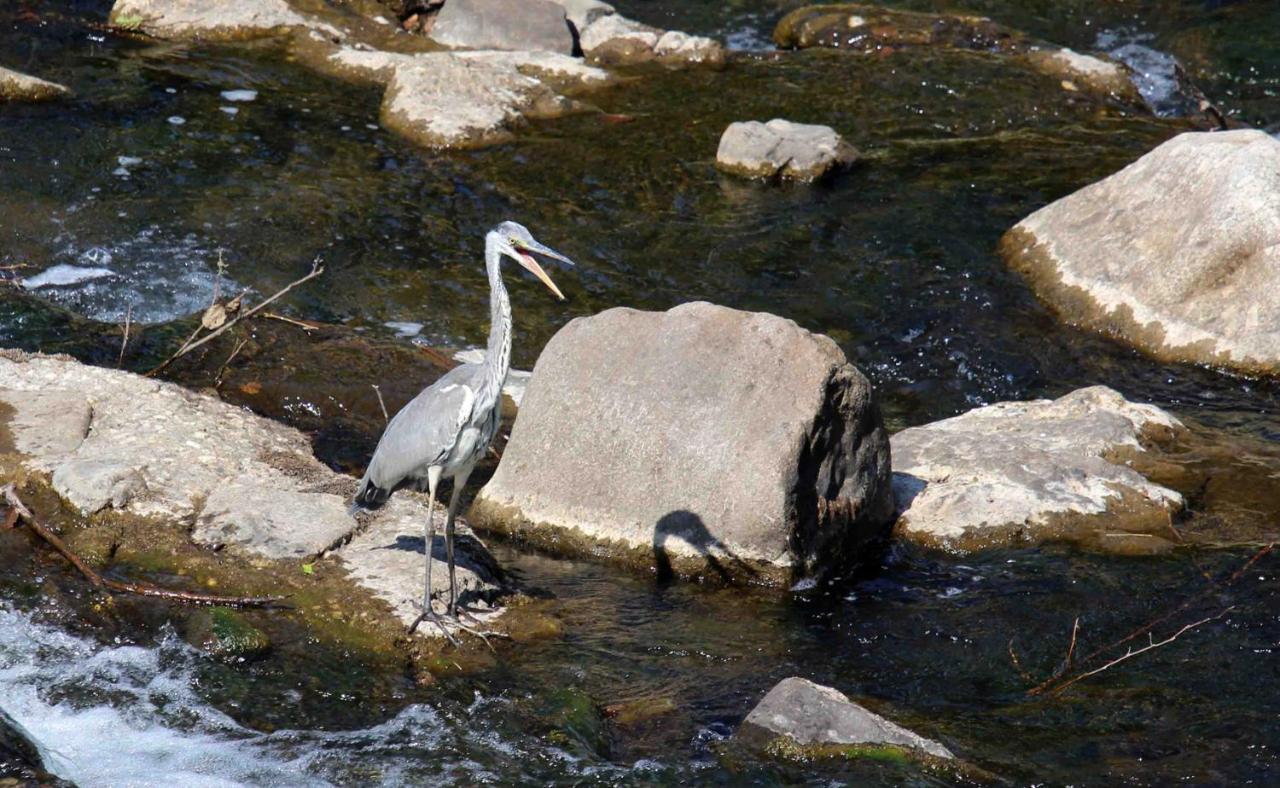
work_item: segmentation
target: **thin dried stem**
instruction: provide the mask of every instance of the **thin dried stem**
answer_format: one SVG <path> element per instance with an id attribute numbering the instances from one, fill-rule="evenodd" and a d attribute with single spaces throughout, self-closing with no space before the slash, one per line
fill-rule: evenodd
<path id="1" fill-rule="evenodd" d="M 132 305 L 127 306 L 123 331 L 122 342 L 117 364 L 117 368 L 121 368 L 129 339 L 130 334 Z"/>
<path id="2" fill-rule="evenodd" d="M 234 359 L 238 356 L 241 351 L 248 343 L 249 339 L 241 339 L 227 358 L 220 367 L 215 377 L 214 388 L 218 388 L 221 384 L 223 380 L 223 376 L 227 368 Z"/>
<path id="3" fill-rule="evenodd" d="M 70 562 L 93 586 L 113 591 L 162 598 L 185 603 L 242 607 L 259 607 L 276 605 L 284 598 L 277 596 L 257 597 L 215 595 L 160 588 L 149 584 L 116 581 L 102 576 L 91 567 L 58 536 L 41 523 L 19 498 L 14 484 L 10 483 L 0 489 L 0 493 L 10 508 L 5 522 L 16 522 L 20 517 L 33 532 Z"/>
<path id="4" fill-rule="evenodd" d="M 1034 683 L 1034 679 L 1023 666 L 1014 648 L 1016 636 L 1010 638 L 1007 648 L 1012 663 L 1015 669 L 1024 680 L 1029 683 Z"/>
<path id="5" fill-rule="evenodd" d="M 175 360 L 217 337 L 241 321 L 249 319 L 267 306 L 298 286 L 322 274 L 325 270 L 321 264 L 321 258 L 317 257 L 313 262 L 309 273 L 286 286 L 251 309 L 244 311 L 198 340 L 192 341 L 200 331 L 201 326 L 197 325 L 195 332 L 181 348 L 157 367 L 148 372 L 146 376 L 153 376 L 166 368 Z"/>
<path id="6" fill-rule="evenodd" d="M 380 388 L 377 384 L 371 384 L 377 396 L 384 419 L 384 424 L 389 422 L 389 416 Z"/>
<path id="7" fill-rule="evenodd" d="M 271 312 L 263 313 L 264 318 L 276 320 L 300 327 L 308 332 L 320 330 L 325 327 L 320 324 L 297 319 Z"/>
<path id="8" fill-rule="evenodd" d="M 1234 609 L 1234 606 L 1229 606 L 1216 614 L 1185 625 L 1168 637 L 1157 642 L 1150 635 L 1148 645 L 1135 649 L 1130 648 L 1121 656 L 1110 661 L 1095 669 L 1080 674 L 1058 685 L 1051 690 L 1054 695 L 1059 695 L 1069 687 L 1085 679 L 1098 674 L 1115 666 L 1131 658 L 1169 644 L 1177 640 L 1180 636 L 1205 624 L 1222 618 Z"/>

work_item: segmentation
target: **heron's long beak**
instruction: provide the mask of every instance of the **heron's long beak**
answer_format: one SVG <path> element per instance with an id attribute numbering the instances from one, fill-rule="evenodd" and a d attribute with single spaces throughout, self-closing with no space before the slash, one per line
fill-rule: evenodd
<path id="1" fill-rule="evenodd" d="M 568 258 L 537 242 L 525 242 L 517 251 L 521 264 L 534 275 L 555 294 L 558 299 L 566 300 L 563 294 L 538 262 L 527 252 L 533 252 L 554 259 L 570 266 L 575 264 Z"/>

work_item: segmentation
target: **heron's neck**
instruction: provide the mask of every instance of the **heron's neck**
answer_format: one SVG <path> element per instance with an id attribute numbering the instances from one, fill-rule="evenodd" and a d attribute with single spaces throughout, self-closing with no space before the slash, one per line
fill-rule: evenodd
<path id="1" fill-rule="evenodd" d="M 491 323 L 485 363 L 499 388 L 504 383 L 510 363 L 512 322 L 510 300 L 501 276 L 501 257 L 493 236 L 487 236 L 486 241 L 486 267 L 490 285 Z"/>

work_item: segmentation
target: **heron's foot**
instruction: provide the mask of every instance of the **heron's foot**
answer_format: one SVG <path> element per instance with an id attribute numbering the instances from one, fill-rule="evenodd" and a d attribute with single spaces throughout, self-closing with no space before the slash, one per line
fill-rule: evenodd
<path id="1" fill-rule="evenodd" d="M 460 604 L 456 604 L 452 612 L 452 617 L 459 622 L 466 621 L 476 625 L 483 625 L 484 621 L 475 614 L 480 613 L 493 612 L 475 608 Z"/>
<path id="2" fill-rule="evenodd" d="M 450 643 L 456 647 L 460 647 L 461 644 L 457 637 L 453 634 L 439 615 L 432 608 L 428 604 L 424 609 L 408 628 L 407 635 L 413 635 L 419 625 L 424 621 L 429 621 L 436 625 Z"/>

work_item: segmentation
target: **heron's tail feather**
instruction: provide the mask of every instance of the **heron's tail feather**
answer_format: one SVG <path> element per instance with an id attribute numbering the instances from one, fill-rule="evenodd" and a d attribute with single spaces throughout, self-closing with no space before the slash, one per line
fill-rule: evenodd
<path id="1" fill-rule="evenodd" d="M 379 487 L 366 478 L 361 481 L 359 488 L 348 511 L 349 515 L 354 516 L 359 510 L 370 511 L 378 509 L 385 504 L 391 494 L 392 490 Z"/>

